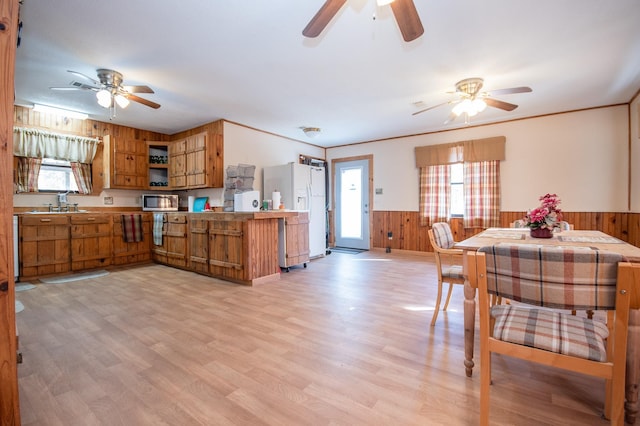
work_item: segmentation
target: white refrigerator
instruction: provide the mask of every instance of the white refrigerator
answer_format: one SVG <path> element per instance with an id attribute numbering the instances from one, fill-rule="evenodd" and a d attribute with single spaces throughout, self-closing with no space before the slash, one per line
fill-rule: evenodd
<path id="1" fill-rule="evenodd" d="M 281 195 L 281 200 L 286 209 L 309 211 L 309 258 L 324 256 L 326 252 L 326 205 L 325 168 L 295 163 L 290 163 L 283 165 L 264 168 L 263 181 L 263 199 L 270 199 L 273 192 L 278 191 Z"/>

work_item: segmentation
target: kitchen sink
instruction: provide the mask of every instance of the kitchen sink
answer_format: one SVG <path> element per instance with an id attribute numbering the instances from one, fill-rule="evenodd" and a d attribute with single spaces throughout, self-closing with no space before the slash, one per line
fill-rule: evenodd
<path id="1" fill-rule="evenodd" d="M 43 215 L 48 214 L 76 214 L 89 213 L 89 211 L 85 210 L 80 210 L 76 211 L 68 211 L 70 212 L 65 211 L 61 212 L 57 211 L 51 212 L 45 211 L 41 211 L 23 212 L 23 214 L 39 214 Z"/>

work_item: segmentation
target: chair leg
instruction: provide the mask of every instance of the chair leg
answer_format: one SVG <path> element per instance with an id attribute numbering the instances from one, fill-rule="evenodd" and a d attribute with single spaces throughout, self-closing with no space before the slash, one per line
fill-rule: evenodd
<path id="1" fill-rule="evenodd" d="M 442 289 L 443 283 L 439 279 L 438 284 L 438 289 L 435 307 L 431 322 L 431 326 L 434 326 L 436 322 L 440 307 L 441 298 L 442 294 Z"/>
<path id="2" fill-rule="evenodd" d="M 480 361 L 481 365 L 480 402 L 480 426 L 489 426 L 490 393 L 491 375 L 491 352 L 487 351 L 481 351 L 481 356 Z"/>
<path id="3" fill-rule="evenodd" d="M 449 287 L 448 292 L 443 310 L 444 311 L 446 311 L 452 294 L 453 284 L 451 283 L 449 283 Z"/>

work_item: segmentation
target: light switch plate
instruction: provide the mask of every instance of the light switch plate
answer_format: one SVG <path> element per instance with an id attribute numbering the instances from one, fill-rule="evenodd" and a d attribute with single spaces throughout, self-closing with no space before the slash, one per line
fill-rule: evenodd
<path id="1" fill-rule="evenodd" d="M 378 195 L 382 195 L 383 193 L 383 188 L 375 188 L 375 194 Z"/>

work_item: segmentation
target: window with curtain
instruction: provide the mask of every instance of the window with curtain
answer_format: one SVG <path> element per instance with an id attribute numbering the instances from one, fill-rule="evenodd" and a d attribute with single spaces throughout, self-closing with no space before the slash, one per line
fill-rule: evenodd
<path id="1" fill-rule="evenodd" d="M 18 171 L 16 192 L 38 192 L 38 179 L 41 169 L 42 159 L 48 159 L 61 160 L 69 162 L 79 193 L 85 194 L 90 193 L 92 188 L 91 175 L 91 164 L 95 156 L 99 142 L 98 139 L 71 135 L 57 134 L 37 129 L 14 127 L 13 138 L 13 150 L 14 156 L 18 157 Z"/>
<path id="2" fill-rule="evenodd" d="M 416 148 L 416 165 L 420 170 L 420 216 L 422 225 L 429 225 L 436 222 L 449 220 L 451 216 L 451 164 L 463 162 L 463 173 L 464 212 L 463 219 L 465 228 L 498 226 L 499 222 L 500 193 L 499 162 L 505 159 L 504 150 L 506 140 L 503 136 L 485 139 L 467 141 Z"/>

